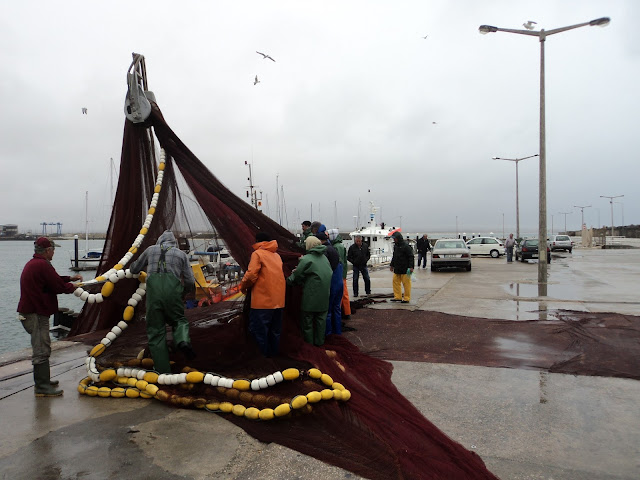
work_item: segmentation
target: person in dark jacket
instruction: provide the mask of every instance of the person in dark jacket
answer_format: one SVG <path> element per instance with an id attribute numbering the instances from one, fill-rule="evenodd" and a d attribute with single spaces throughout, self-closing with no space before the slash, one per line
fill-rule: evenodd
<path id="1" fill-rule="evenodd" d="M 353 266 L 353 272 L 352 285 L 354 297 L 358 297 L 359 287 L 358 289 L 359 276 L 362 272 L 365 288 L 365 292 L 368 296 L 371 292 L 371 287 L 369 273 L 367 267 L 367 263 L 370 258 L 369 245 L 362 241 L 362 236 L 354 236 L 354 244 L 352 244 L 348 250 L 347 259 Z"/>
<path id="2" fill-rule="evenodd" d="M 184 314 L 183 294 L 194 290 L 195 280 L 187 255 L 178 248 L 177 241 L 174 235 L 170 230 L 165 230 L 155 244 L 147 248 L 131 266 L 130 271 L 135 274 L 145 269 L 147 275 L 146 314 L 147 332 L 149 348 L 154 362 L 154 369 L 160 373 L 171 373 L 168 348 L 166 342 L 166 323 L 172 327 L 174 342 L 189 360 L 196 356 L 192 348 L 189 333 L 189 324 Z"/>
<path id="3" fill-rule="evenodd" d="M 318 346 L 323 345 L 325 338 L 326 320 L 329 304 L 330 287 L 332 274 L 331 266 L 324 253 L 326 248 L 316 236 L 309 236 L 306 241 L 307 254 L 302 257 L 297 267 L 287 279 L 287 285 L 303 285 L 301 324 L 303 339 L 308 343 Z"/>
<path id="4" fill-rule="evenodd" d="M 422 268 L 426 268 L 427 260 L 427 252 L 431 250 L 431 246 L 427 234 L 425 234 L 420 238 L 417 241 L 418 260 L 417 264 L 418 268 L 419 268 L 422 262 Z"/>
<path id="5" fill-rule="evenodd" d="M 63 391 L 55 388 L 59 381 L 51 381 L 49 359 L 51 352 L 51 341 L 49 331 L 49 317 L 58 311 L 57 295 L 62 293 L 69 294 L 74 292 L 76 288 L 70 281 L 82 281 L 82 275 L 68 276 L 59 276 L 51 264 L 55 251 L 55 245 L 49 238 L 41 237 L 34 242 L 34 256 L 24 267 L 20 280 L 20 299 L 17 309 L 23 328 L 31 335 L 33 375 L 35 384 L 35 397 L 50 397 L 63 395 Z"/>
<path id="6" fill-rule="evenodd" d="M 395 244 L 392 259 L 390 265 L 390 270 L 394 273 L 393 280 L 393 288 L 394 298 L 390 301 L 395 302 L 409 303 L 411 295 L 411 280 L 410 275 L 413 273 L 415 261 L 413 251 L 411 247 L 403 238 L 402 234 L 396 230 L 392 235 Z M 402 295 L 402 287 L 404 287 L 404 298 Z"/>

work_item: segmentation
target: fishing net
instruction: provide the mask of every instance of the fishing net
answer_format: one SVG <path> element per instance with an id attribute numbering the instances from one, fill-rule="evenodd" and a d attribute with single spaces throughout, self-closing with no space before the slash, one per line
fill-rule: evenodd
<path id="1" fill-rule="evenodd" d="M 185 377 L 177 385 L 152 373 L 152 360 L 139 354 L 147 346 L 143 299 L 127 317 L 132 298 L 141 290 L 140 280 L 118 272 L 118 264 L 132 258 L 155 242 L 163 231 L 170 228 L 178 238 L 188 238 L 192 248 L 200 232 L 214 232 L 243 270 L 248 266 L 256 231 L 266 231 L 278 242 L 286 276 L 294 269 L 301 254 L 294 235 L 232 193 L 194 156 L 169 127 L 156 104 L 144 125 L 125 122 L 119 181 L 97 281 L 83 287 L 90 297 L 70 334 L 76 339 L 94 346 L 86 363 L 91 375 L 78 386 L 81 393 L 103 396 L 139 396 L 161 399 L 171 405 L 219 411 L 259 440 L 278 443 L 369 478 L 448 478 L 483 479 L 494 478 L 477 455 L 448 438 L 399 393 L 391 381 L 392 364 L 363 354 L 343 336 L 329 335 L 323 348 L 303 342 L 299 324 L 301 288 L 287 288 L 279 356 L 264 359 L 247 331 L 248 299 L 232 295 L 234 286 L 228 284 L 201 307 L 186 309 L 192 343 L 198 357 L 188 362 L 179 352 L 172 352 L 173 371 Z M 279 409 L 281 415 L 269 421 L 251 420 L 259 412 Z M 120 281 L 105 291 L 105 278 Z M 162 188 L 158 190 L 158 172 L 163 167 Z M 145 233 L 137 248 L 130 243 Z M 141 230 L 152 211 L 153 221 Z M 231 385 L 221 379 L 236 379 Z"/>

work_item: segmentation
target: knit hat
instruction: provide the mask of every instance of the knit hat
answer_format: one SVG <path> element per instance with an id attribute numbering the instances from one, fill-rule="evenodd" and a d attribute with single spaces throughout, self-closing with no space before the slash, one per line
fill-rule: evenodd
<path id="1" fill-rule="evenodd" d="M 306 250 L 309 250 L 316 246 L 321 245 L 321 240 L 314 236 L 309 236 L 305 241 L 305 246 Z"/>
<path id="2" fill-rule="evenodd" d="M 328 229 L 326 233 L 328 234 L 329 240 L 334 241 L 339 234 L 339 230 L 337 229 Z"/>
<path id="3" fill-rule="evenodd" d="M 322 242 L 327 241 L 328 239 L 327 235 L 323 232 L 318 232 L 315 236 Z"/>
<path id="4" fill-rule="evenodd" d="M 262 231 L 258 231 L 256 234 L 255 238 L 257 243 L 261 242 L 270 241 L 272 240 L 270 235 L 267 233 Z"/>

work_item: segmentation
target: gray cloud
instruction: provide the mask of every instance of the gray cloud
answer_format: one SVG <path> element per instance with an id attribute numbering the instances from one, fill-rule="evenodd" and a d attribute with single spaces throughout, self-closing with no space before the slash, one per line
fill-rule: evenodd
<path id="1" fill-rule="evenodd" d="M 382 219 L 410 230 L 440 231 L 454 229 L 456 219 L 464 231 L 501 231 L 504 212 L 507 231 L 515 228 L 515 174 L 513 164 L 491 161 L 491 157 L 524 157 L 538 152 L 539 50 L 538 39 L 503 33 L 478 35 L 480 23 L 518 29 L 528 19 L 549 30 L 607 15 L 613 19 L 609 28 L 584 28 L 550 37 L 546 43 L 548 217 L 560 225 L 559 212 L 574 211 L 567 219 L 568 228 L 579 228 L 580 215 L 572 205 L 594 205 L 584 213 L 589 225 L 610 224 L 609 203 L 598 196 L 624 194 L 624 223 L 640 223 L 637 188 L 639 143 L 635 119 L 640 103 L 636 85 L 640 72 L 640 39 L 633 22 L 640 9 L 632 0 L 606 4 L 596 1 L 538 2 L 534 5 L 504 1 L 448 3 L 416 0 L 397 3 L 362 1 L 309 3 L 263 2 L 113 2 L 103 5 L 71 1 L 61 5 L 38 1 L 7 3 L 0 24 L 0 39 L 6 47 L 0 53 L 1 161 L 0 196 L 3 206 L 0 223 L 18 223 L 21 230 L 39 230 L 40 221 L 63 222 L 65 232 L 84 230 L 85 191 L 89 192 L 90 229 L 105 230 L 110 202 L 109 159 L 119 160 L 124 120 L 125 76 L 133 51 L 145 54 L 150 85 L 169 124 L 196 155 L 233 191 L 244 197 L 247 172 L 244 162 L 254 160 L 254 180 L 268 197 L 271 214 L 275 215 L 276 177 L 284 188 L 290 226 L 318 212 L 329 225 L 337 212 L 339 227 L 351 228 L 360 201 L 363 214 L 370 199 L 382 208 Z M 537 229 L 538 168 L 536 158 L 520 163 L 521 230 Z M 277 61 L 262 60 L 255 50 L 267 52 Z M 616 205 L 614 223 L 621 223 L 621 206 Z M 252 85 L 256 74 L 262 83 Z"/>

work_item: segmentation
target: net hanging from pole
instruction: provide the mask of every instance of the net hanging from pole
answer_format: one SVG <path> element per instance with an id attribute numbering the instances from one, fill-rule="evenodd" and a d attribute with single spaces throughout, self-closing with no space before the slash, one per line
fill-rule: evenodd
<path id="1" fill-rule="evenodd" d="M 221 414 L 259 440 L 281 444 L 368 478 L 381 479 L 453 479 L 494 479 L 480 458 L 446 436 L 401 395 L 391 381 L 392 364 L 363 354 L 343 336 L 329 335 L 321 348 L 303 342 L 299 324 L 301 287 L 287 287 L 279 356 L 265 359 L 248 333 L 246 324 L 249 306 L 247 299 L 221 302 L 186 310 L 192 343 L 198 357 L 189 362 L 178 353 L 172 353 L 173 370 L 178 373 L 186 367 L 203 372 L 212 372 L 232 378 L 256 379 L 287 368 L 318 369 L 349 389 L 352 398 L 345 402 L 330 401 L 309 405 L 286 416 L 269 421 L 254 421 L 228 413 Z M 294 235 L 227 189 L 182 142 L 166 123 L 157 105 L 153 102 L 151 115 L 142 125 L 125 121 L 118 186 L 98 274 L 104 274 L 127 252 L 145 220 L 153 194 L 158 168 L 158 148 L 166 152 L 163 182 L 153 220 L 136 255 L 155 242 L 163 231 L 170 229 L 179 237 L 189 238 L 193 246 L 200 232 L 214 232 L 243 270 L 248 266 L 256 231 L 266 231 L 277 241 L 286 276 L 294 269 L 301 254 Z M 187 391 L 176 386 L 163 386 L 170 396 L 169 404 L 181 407 L 201 408 L 212 402 L 229 402 L 259 409 L 291 401 L 298 395 L 321 389 L 318 383 L 305 376 L 297 381 L 278 384 L 268 393 L 245 391 L 195 384 Z M 72 339 L 92 345 L 122 320 L 122 313 L 139 283 L 134 279 L 126 279 L 119 283 L 107 301 L 85 305 L 71 332 Z M 102 368 L 136 364 L 138 353 L 147 346 L 143 300 L 128 327 L 96 361 Z"/>

